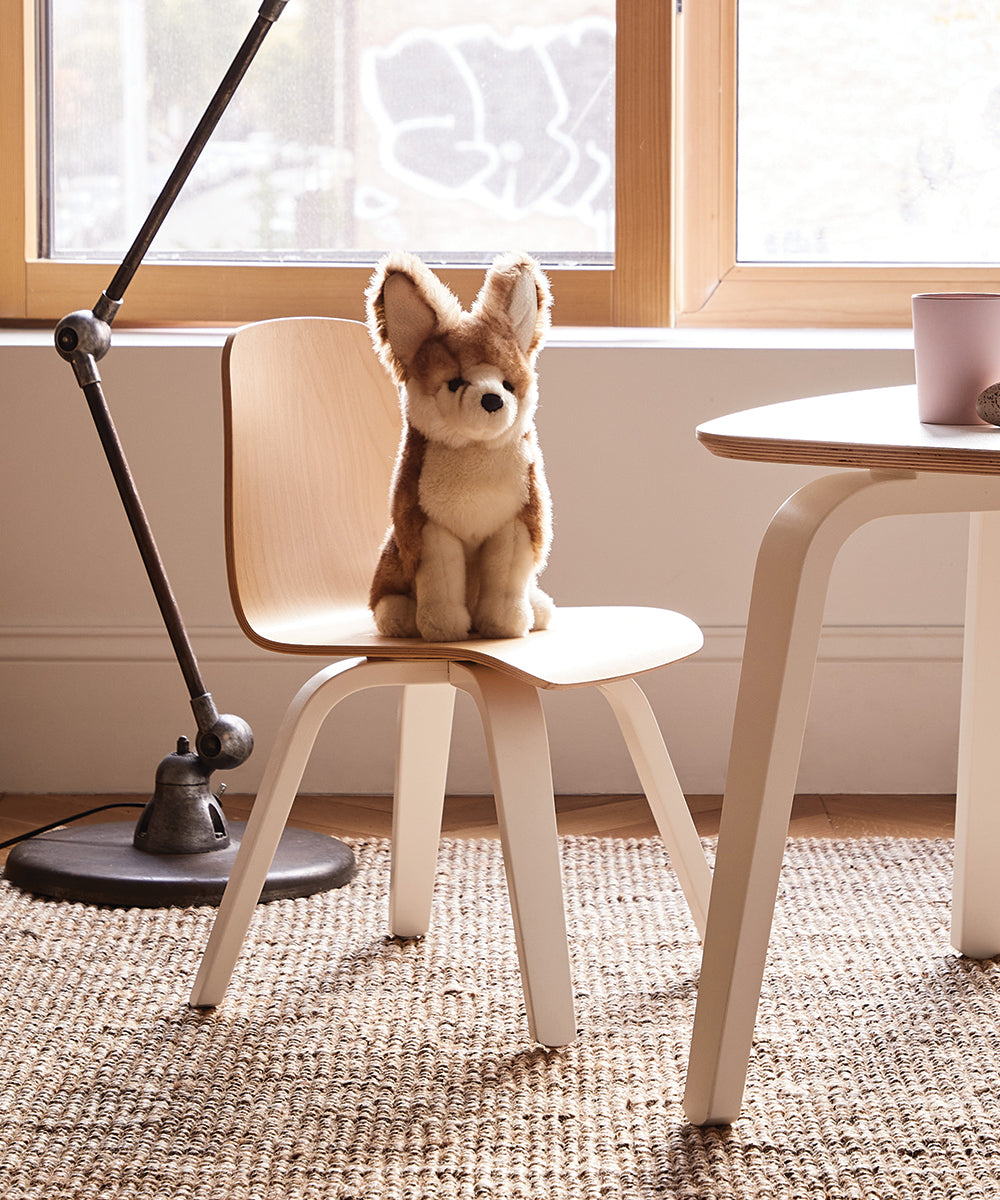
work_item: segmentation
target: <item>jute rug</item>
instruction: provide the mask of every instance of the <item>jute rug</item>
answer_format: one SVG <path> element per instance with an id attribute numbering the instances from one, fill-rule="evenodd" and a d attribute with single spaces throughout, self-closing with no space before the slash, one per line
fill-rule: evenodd
<path id="1" fill-rule="evenodd" d="M 658 842 L 566 839 L 563 858 L 581 1030 L 576 1045 L 550 1053 L 528 1044 L 499 848 L 492 842 L 448 842 L 443 845 L 432 935 L 416 943 L 385 938 L 388 851 L 385 842 L 358 843 L 359 874 L 342 892 L 260 907 L 225 1005 L 207 1015 L 185 1004 L 213 910 L 110 910 L 37 900 L 0 885 L 2 1032 L 0 1036 L 0 1195 L 6 1200 L 293 1200 L 516 1200 L 607 1200 L 611 1198 L 939 1198 L 1000 1197 L 1000 965 L 959 960 L 947 942 L 950 843 L 915 841 L 791 841 L 743 1117 L 729 1130 L 698 1130 L 685 1123 L 680 1105 L 700 957 L 693 929 Z"/>

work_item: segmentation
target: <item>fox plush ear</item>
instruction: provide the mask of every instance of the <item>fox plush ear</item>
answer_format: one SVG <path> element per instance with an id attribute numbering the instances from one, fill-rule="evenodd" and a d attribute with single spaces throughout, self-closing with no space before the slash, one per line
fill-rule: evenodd
<path id="1" fill-rule="evenodd" d="M 539 350 L 550 326 L 551 316 L 551 294 L 547 279 L 536 261 L 526 254 L 507 254 L 494 260 L 473 309 L 474 313 L 495 324 L 500 319 L 506 319 L 519 346 L 530 358 Z"/>
<path id="2" fill-rule="evenodd" d="M 390 255 L 378 264 L 366 294 L 368 327 L 375 347 L 383 363 L 397 382 L 404 382 L 417 352 L 428 338 L 454 324 L 461 315 L 461 308 L 456 298 L 419 259 L 410 254 Z"/>

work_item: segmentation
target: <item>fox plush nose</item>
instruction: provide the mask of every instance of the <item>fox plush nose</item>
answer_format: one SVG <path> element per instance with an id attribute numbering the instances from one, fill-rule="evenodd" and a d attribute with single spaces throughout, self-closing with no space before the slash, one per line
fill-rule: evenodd
<path id="1" fill-rule="evenodd" d="M 503 407 L 503 400 L 499 395 L 492 393 L 487 393 L 482 396 L 481 401 L 482 407 L 488 412 L 492 413 L 497 411 Z"/>

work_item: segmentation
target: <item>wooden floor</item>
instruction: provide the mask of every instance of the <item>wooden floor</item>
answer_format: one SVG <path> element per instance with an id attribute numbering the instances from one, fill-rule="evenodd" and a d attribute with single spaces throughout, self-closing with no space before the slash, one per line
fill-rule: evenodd
<path id="1" fill-rule="evenodd" d="M 945 795 L 893 796 L 850 796 L 804 795 L 796 798 L 790 829 L 791 836 L 845 838 L 871 836 L 926 837 L 951 837 L 954 823 L 954 797 Z M 656 828 L 644 796 L 558 797 L 557 806 L 558 825 L 562 834 L 631 838 L 656 836 Z M 110 810 L 88 820 L 133 821 L 147 796 L 42 795 L 2 794 L 0 798 L 0 843 L 105 803 L 133 803 L 135 808 Z M 391 798 L 363 796 L 301 796 L 295 802 L 291 823 L 340 837 L 388 837 L 391 829 Z M 442 832 L 449 837 L 495 837 L 498 833 L 492 797 L 455 796 L 447 799 Z M 689 796 L 688 801 L 700 832 L 707 836 L 717 833 L 721 804 L 719 796 Z M 228 818 L 235 820 L 245 819 L 253 797 L 226 794 L 222 803 Z M 7 850 L 1 850 L 0 862 L 6 857 Z"/>

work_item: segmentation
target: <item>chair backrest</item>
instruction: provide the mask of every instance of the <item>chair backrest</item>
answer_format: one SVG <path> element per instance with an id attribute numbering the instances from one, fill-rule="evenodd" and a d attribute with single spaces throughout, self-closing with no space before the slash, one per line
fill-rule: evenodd
<path id="1" fill-rule="evenodd" d="M 229 336 L 223 357 L 227 571 L 233 607 L 245 632 L 256 640 L 269 640 L 275 628 L 286 630 L 335 610 L 365 610 L 371 577 L 388 521 L 388 495 L 401 424 L 397 392 L 376 357 L 365 325 L 351 321 L 309 317 L 278 319 L 245 326 Z"/>

